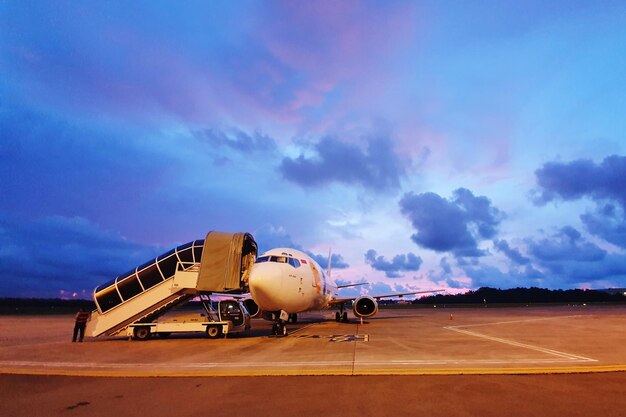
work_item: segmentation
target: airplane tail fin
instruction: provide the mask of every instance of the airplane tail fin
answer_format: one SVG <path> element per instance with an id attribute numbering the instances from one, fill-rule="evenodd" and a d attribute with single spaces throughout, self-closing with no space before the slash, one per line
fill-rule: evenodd
<path id="1" fill-rule="evenodd" d="M 327 275 L 330 279 L 331 273 L 331 250 L 329 247 L 329 252 L 327 266 Z"/>

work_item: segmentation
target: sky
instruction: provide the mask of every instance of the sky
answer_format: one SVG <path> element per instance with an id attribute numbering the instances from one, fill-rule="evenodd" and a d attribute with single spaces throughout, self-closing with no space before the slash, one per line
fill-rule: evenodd
<path id="1" fill-rule="evenodd" d="M 0 296 L 90 298 L 94 287 L 182 243 L 203 238 L 208 231 L 250 232 L 262 251 L 283 246 L 306 250 L 324 266 L 332 250 L 332 278 L 339 283 L 368 282 L 354 291 L 378 294 L 393 291 L 446 289 L 454 293 L 486 286 L 498 288 L 539 287 L 555 289 L 626 287 L 626 3 L 619 1 L 272 1 L 129 2 L 0 1 Z"/>

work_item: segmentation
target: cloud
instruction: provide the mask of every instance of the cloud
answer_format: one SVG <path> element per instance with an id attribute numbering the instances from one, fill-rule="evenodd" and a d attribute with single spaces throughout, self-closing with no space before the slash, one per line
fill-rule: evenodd
<path id="1" fill-rule="evenodd" d="M 607 156 L 599 165 L 588 159 L 580 159 L 568 163 L 548 162 L 535 172 L 538 184 L 541 189 L 535 200 L 536 204 L 544 204 L 555 199 L 574 200 L 585 197 L 589 197 L 596 201 L 608 199 L 615 201 L 624 209 L 626 209 L 626 189 L 623 185 L 626 177 L 626 157 L 615 155 Z"/>
<path id="2" fill-rule="evenodd" d="M 537 240 L 530 238 L 525 240 L 528 247 L 529 253 L 547 265 L 551 265 L 551 269 L 555 269 L 559 268 L 558 263 L 564 261 L 591 262 L 598 262 L 603 260 L 607 252 L 591 242 L 586 241 L 576 229 L 567 225 L 550 237 Z"/>
<path id="3" fill-rule="evenodd" d="M 129 241 L 118 233 L 104 230 L 84 218 L 76 217 L 49 216 L 37 220 L 25 221 L 3 214 L 0 218 L 0 269 L 4 277 L 0 282 L 0 296 L 46 296 L 52 297 L 59 296 L 61 291 L 80 293 L 89 298 L 94 287 L 163 253 L 166 248 L 150 245 L 144 245 Z"/>
<path id="4" fill-rule="evenodd" d="M 513 261 L 510 268 L 505 271 L 495 266 L 479 263 L 458 265 L 472 281 L 472 287 L 488 286 L 502 288 L 510 288 L 518 286 L 535 286 L 555 289 L 592 286 L 599 287 L 626 285 L 626 255 L 608 252 L 588 240 L 577 230 L 569 225 L 559 229 L 549 236 L 524 238 L 524 243 L 527 249 L 526 256 L 522 255 L 519 249 L 513 248 L 504 240 L 494 240 L 494 247 Z"/>
<path id="5" fill-rule="evenodd" d="M 349 264 L 345 262 L 342 255 L 333 253 L 331 256 L 331 269 L 344 269 L 349 268 Z M 326 268 L 328 261 L 328 256 L 321 254 L 314 254 L 313 252 L 307 251 L 306 253 L 314 259 L 318 264 L 324 268 Z"/>
<path id="6" fill-rule="evenodd" d="M 484 287 L 507 288 L 513 288 L 523 286 L 545 286 L 544 274 L 536 270 L 529 265 L 521 269 L 511 269 L 507 271 L 503 271 L 494 266 L 488 265 L 482 265 L 474 267 L 468 267 L 463 270 L 472 281 L 471 286 L 474 288 Z"/>
<path id="7" fill-rule="evenodd" d="M 284 158 L 280 167 L 280 171 L 285 179 L 296 183 L 304 187 L 318 187 L 336 182 L 352 185 L 359 185 L 367 189 L 378 191 L 397 190 L 400 186 L 400 180 L 405 174 L 406 162 L 393 151 L 393 142 L 387 137 L 370 137 L 366 140 L 367 144 L 365 151 L 355 144 L 342 142 L 330 136 L 325 136 L 317 143 L 313 145 L 314 157 L 308 157 L 303 154 L 296 158 Z"/>
<path id="8" fill-rule="evenodd" d="M 383 256 L 377 256 L 377 252 L 372 248 L 365 253 L 365 261 L 374 269 L 380 271 L 384 271 L 388 278 L 397 278 L 403 275 L 399 272 L 418 271 L 422 263 L 422 259 L 418 256 L 412 253 L 395 255 L 391 261 L 387 261 Z"/>
<path id="9" fill-rule="evenodd" d="M 256 230 L 253 234 L 259 249 L 259 255 L 271 249 L 283 247 L 286 248 L 291 248 L 304 251 L 301 245 L 295 243 L 287 231 L 283 227 L 270 224 L 265 224 Z"/>
<path id="10" fill-rule="evenodd" d="M 263 253 L 271 249 L 283 247 L 286 248 L 291 248 L 305 252 L 321 266 L 326 269 L 328 261 L 328 255 L 316 254 L 310 251 L 306 251 L 300 244 L 294 242 L 292 238 L 283 227 L 276 227 L 270 224 L 266 224 L 254 232 L 254 236 L 259 248 L 259 254 Z M 333 253 L 331 256 L 331 268 L 336 269 L 345 269 L 349 267 L 341 254 Z"/>
<path id="11" fill-rule="evenodd" d="M 243 153 L 260 152 L 273 152 L 276 148 L 276 143 L 271 137 L 259 131 L 255 131 L 250 134 L 243 131 L 237 128 L 232 128 L 223 130 L 212 128 L 198 130 L 193 132 L 193 136 L 203 142 L 216 147 L 227 147 Z"/>
<path id="12" fill-rule="evenodd" d="M 572 227 L 565 226 L 549 237 L 539 239 L 531 238 L 525 239 L 529 255 L 533 257 L 533 265 L 527 267 L 536 265 L 544 271 L 542 283 L 551 288 L 567 286 L 565 287 L 588 285 L 595 282 L 602 286 L 606 282 L 613 282 L 613 285 L 622 286 L 626 285 L 626 255 L 615 253 L 609 253 L 583 237 L 579 231 Z"/>
<path id="13" fill-rule="evenodd" d="M 594 212 L 588 212 L 580 216 L 580 217 L 586 228 L 590 233 L 603 239 L 615 245 L 626 248 L 626 216 L 623 208 L 610 203 L 605 204 L 599 204 Z"/>
<path id="14" fill-rule="evenodd" d="M 506 240 L 496 240 L 493 242 L 495 248 L 499 251 L 505 254 L 510 260 L 519 265 L 527 265 L 530 261 L 530 259 L 522 255 L 520 251 L 516 249 L 511 248 Z"/>
<path id="15" fill-rule="evenodd" d="M 442 269 L 444 276 L 447 276 L 451 274 L 452 272 L 451 266 L 449 262 L 447 257 L 442 257 L 439 264 Z"/>
<path id="16" fill-rule="evenodd" d="M 451 251 L 456 257 L 474 257 L 485 256 L 485 251 L 478 249 L 478 242 L 483 239 L 493 238 L 496 234 L 499 224 L 504 217 L 504 213 L 492 205 L 490 200 L 483 196 L 474 196 L 472 192 L 464 188 L 458 188 L 451 199 L 444 199 L 437 194 L 430 192 L 417 195 L 411 192 L 404 195 L 400 202 L 401 212 L 410 219 L 413 227 L 418 231 L 410 237 L 419 246 L 441 252 Z"/>
<path id="17" fill-rule="evenodd" d="M 549 162 L 535 172 L 540 190 L 535 192 L 535 203 L 539 205 L 555 200 L 571 201 L 587 197 L 597 203 L 594 211 L 589 211 L 579 216 L 588 232 L 618 246 L 626 248 L 626 188 L 623 184 L 626 177 L 626 156 L 610 155 L 599 164 L 587 159 L 580 159 L 567 163 Z"/>

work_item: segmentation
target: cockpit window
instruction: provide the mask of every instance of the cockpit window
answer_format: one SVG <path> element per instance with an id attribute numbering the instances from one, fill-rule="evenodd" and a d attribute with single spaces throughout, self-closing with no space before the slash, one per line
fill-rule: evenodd
<path id="1" fill-rule="evenodd" d="M 287 263 L 296 268 L 300 267 L 301 264 L 299 260 L 290 257 L 282 256 L 272 256 L 266 255 L 268 256 L 262 256 L 258 258 L 257 257 L 256 263 L 270 262 L 283 263 Z"/>

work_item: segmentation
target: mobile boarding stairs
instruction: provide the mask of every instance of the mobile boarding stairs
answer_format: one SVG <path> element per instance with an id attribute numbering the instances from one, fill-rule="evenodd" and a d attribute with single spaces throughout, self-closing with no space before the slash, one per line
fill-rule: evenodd
<path id="1" fill-rule="evenodd" d="M 94 289 L 94 299 L 97 309 L 93 311 L 85 333 L 91 337 L 131 334 L 140 339 L 144 338 L 146 329 L 150 330 L 157 318 L 172 308 L 188 301 L 195 297 L 207 296 L 213 293 L 243 293 L 249 291 L 247 282 L 250 269 L 255 261 L 258 249 L 253 237 L 247 233 L 231 233 L 209 232 L 204 240 L 196 240 L 177 247 L 166 253 Z M 213 334 L 206 330 L 209 337 Z"/>

